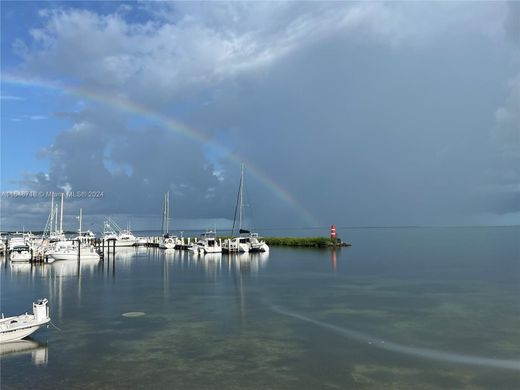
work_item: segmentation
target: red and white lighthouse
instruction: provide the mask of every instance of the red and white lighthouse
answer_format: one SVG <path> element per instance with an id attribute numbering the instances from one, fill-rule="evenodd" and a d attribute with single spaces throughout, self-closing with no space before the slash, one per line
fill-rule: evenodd
<path id="1" fill-rule="evenodd" d="M 333 241 L 336 239 L 336 230 L 335 225 L 331 225 L 330 234 L 332 242 Z"/>

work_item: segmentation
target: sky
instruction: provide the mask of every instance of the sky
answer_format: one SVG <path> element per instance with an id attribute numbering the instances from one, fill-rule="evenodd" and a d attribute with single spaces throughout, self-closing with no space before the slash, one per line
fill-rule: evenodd
<path id="1" fill-rule="evenodd" d="M 65 226 L 75 230 L 80 206 L 88 225 L 97 230 L 105 215 L 138 229 L 160 229 L 163 194 L 170 190 L 173 229 L 228 227 L 232 224 L 241 168 L 244 163 L 247 227 L 382 226 L 520 225 L 520 2 L 203 2 L 34 2 L 2 1 L 1 7 L 1 179 L 0 230 L 44 228 L 50 208 L 49 192 L 67 192 Z"/>

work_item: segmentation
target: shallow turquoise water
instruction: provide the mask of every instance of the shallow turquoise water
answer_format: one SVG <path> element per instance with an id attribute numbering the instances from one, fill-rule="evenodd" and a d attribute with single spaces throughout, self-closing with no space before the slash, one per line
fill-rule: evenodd
<path id="1" fill-rule="evenodd" d="M 186 252 L 166 252 L 155 249 L 119 250 L 114 260 L 93 264 L 61 263 L 39 266 L 1 264 L 1 303 L 4 314 L 16 314 L 30 309 L 32 301 L 42 296 L 50 300 L 52 321 L 61 331 L 52 327 L 38 331 L 31 340 L 1 354 L 1 388 L 89 388 L 284 389 L 397 388 L 401 389 L 472 388 L 520 388 L 520 228 L 477 228 L 425 229 L 351 229 L 339 233 L 354 246 L 333 252 L 328 250 L 272 248 L 270 255 L 194 257 Z"/>

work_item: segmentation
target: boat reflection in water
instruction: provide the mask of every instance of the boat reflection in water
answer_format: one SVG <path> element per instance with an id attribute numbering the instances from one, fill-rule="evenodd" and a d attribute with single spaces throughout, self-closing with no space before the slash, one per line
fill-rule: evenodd
<path id="1" fill-rule="evenodd" d="M 9 262 L 10 272 L 13 275 L 26 276 L 30 275 L 33 276 L 36 272 L 36 267 L 34 266 L 30 263 L 25 263 Z"/>
<path id="2" fill-rule="evenodd" d="M 2 359 L 29 354 L 31 354 L 31 360 L 34 365 L 46 365 L 48 362 L 48 347 L 46 343 L 43 343 L 31 338 L 27 338 L 22 340 L 5 343 L 0 344 L 0 356 Z"/>
<path id="3" fill-rule="evenodd" d="M 261 269 L 265 267 L 268 261 L 269 256 L 269 252 L 257 252 L 253 253 L 245 253 L 229 254 L 229 263 L 230 268 L 233 265 L 236 269 L 242 273 L 250 273 L 254 275 L 257 275 Z"/>
<path id="4" fill-rule="evenodd" d="M 53 263 L 46 266 L 51 276 L 59 277 L 80 276 L 84 275 L 86 276 L 90 276 L 94 275 L 96 271 L 102 267 L 102 264 L 97 260 L 81 260 L 80 262 L 74 261 L 57 261 Z"/>
<path id="5" fill-rule="evenodd" d="M 194 255 L 193 259 L 197 260 L 204 270 L 206 276 L 212 280 L 216 280 L 220 276 L 222 269 L 222 253 L 208 253 L 206 254 Z"/>
<path id="6" fill-rule="evenodd" d="M 138 253 L 138 249 L 135 247 L 121 247 L 123 248 L 118 247 L 116 250 L 115 255 L 115 260 L 122 263 L 131 261 L 137 257 L 137 254 L 141 255 L 142 253 L 140 250 Z M 112 260 L 112 253 L 110 253 L 110 260 Z"/>

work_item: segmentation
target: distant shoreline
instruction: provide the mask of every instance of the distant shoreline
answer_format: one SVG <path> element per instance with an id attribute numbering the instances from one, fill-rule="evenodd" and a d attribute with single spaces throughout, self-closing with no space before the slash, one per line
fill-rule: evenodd
<path id="1" fill-rule="evenodd" d="M 340 239 L 334 241 L 329 238 L 325 237 L 264 237 L 265 242 L 270 246 L 302 247 L 327 248 L 349 247 L 352 244 L 344 242 Z"/>

